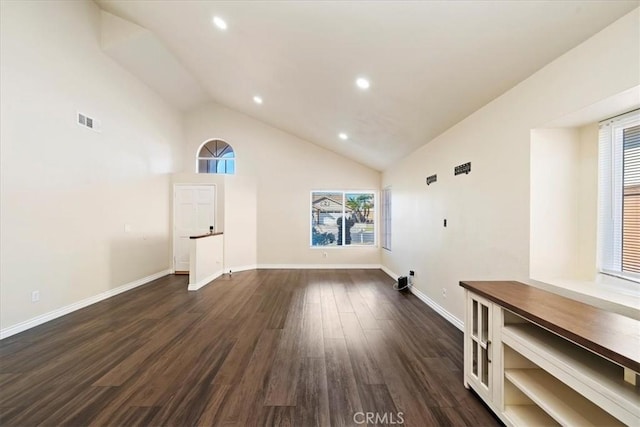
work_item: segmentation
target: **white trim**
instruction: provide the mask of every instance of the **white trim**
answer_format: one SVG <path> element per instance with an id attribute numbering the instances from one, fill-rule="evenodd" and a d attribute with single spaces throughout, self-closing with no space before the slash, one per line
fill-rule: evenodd
<path id="1" fill-rule="evenodd" d="M 223 275 L 224 271 L 218 271 L 207 277 L 193 284 L 189 284 L 188 287 L 188 291 L 196 291 L 208 284 L 217 278 Z"/>
<path id="2" fill-rule="evenodd" d="M 381 264 L 380 269 L 384 272 L 389 276 L 395 280 L 397 280 L 400 275 L 396 274 L 386 267 L 382 265 Z"/>
<path id="3" fill-rule="evenodd" d="M 640 274 L 632 272 L 626 271 L 618 271 L 605 269 L 603 268 L 600 272 L 600 274 L 617 278 L 623 280 L 627 282 L 631 282 L 636 284 L 635 289 L 637 286 L 640 282 Z"/>
<path id="4" fill-rule="evenodd" d="M 411 286 L 410 289 L 413 294 L 418 298 L 451 323 L 460 330 L 464 332 L 464 322 L 459 319 L 450 313 L 448 311 L 431 299 L 425 294 L 413 286 Z"/>
<path id="5" fill-rule="evenodd" d="M 66 306 L 0 330 L 0 339 L 4 339 L 11 336 L 68 314 L 132 289 L 146 284 L 152 281 L 170 274 L 171 270 L 166 269 L 118 287 L 101 293 Z"/>
<path id="6" fill-rule="evenodd" d="M 450 313 L 448 311 L 431 299 L 425 294 L 412 285 L 409 290 L 419 299 L 427 305 L 460 330 L 464 332 L 464 322 L 459 319 Z M 380 269 L 388 275 L 396 281 L 400 275 L 396 274 L 386 267 L 381 264 Z"/>
<path id="7" fill-rule="evenodd" d="M 247 265 L 230 267 L 226 266 L 224 272 L 227 273 L 230 271 L 234 273 L 237 272 L 252 270 L 256 270 L 259 266 L 256 264 L 250 264 L 252 265 Z"/>
<path id="8" fill-rule="evenodd" d="M 259 269 L 380 269 L 382 265 L 376 264 L 258 264 L 257 267 Z"/>

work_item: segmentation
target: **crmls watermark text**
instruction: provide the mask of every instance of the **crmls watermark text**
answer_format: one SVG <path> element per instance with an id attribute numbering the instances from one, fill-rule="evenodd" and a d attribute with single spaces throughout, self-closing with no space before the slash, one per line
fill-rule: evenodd
<path id="1" fill-rule="evenodd" d="M 379 424 L 396 425 L 400 425 L 404 424 L 404 416 L 403 412 L 399 412 L 395 413 L 389 412 L 382 413 L 374 412 L 356 412 L 353 417 L 354 422 L 357 424 Z"/>

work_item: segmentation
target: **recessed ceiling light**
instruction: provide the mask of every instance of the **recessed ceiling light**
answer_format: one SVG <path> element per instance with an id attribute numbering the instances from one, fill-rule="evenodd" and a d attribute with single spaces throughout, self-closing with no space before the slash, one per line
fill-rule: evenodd
<path id="1" fill-rule="evenodd" d="M 342 132 L 338 134 L 338 137 L 342 140 L 346 140 L 348 139 L 348 135 L 346 133 Z"/>
<path id="2" fill-rule="evenodd" d="M 368 89 L 370 86 L 370 82 L 366 78 L 360 77 L 361 78 L 357 78 L 356 83 L 357 86 L 362 89 Z"/>
<path id="3" fill-rule="evenodd" d="M 227 28 L 227 23 L 221 18 L 217 16 L 214 16 L 213 21 L 214 25 L 220 29 L 221 30 L 226 30 Z"/>
<path id="4" fill-rule="evenodd" d="M 263 102 L 263 101 L 262 97 L 256 95 L 256 96 L 253 97 L 253 101 L 257 104 L 262 104 Z"/>

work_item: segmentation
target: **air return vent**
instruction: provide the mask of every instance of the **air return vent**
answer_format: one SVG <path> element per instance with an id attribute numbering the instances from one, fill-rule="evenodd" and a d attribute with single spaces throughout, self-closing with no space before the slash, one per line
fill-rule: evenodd
<path id="1" fill-rule="evenodd" d="M 85 127 L 91 129 L 95 131 L 99 131 L 99 121 L 82 113 L 78 112 L 77 119 L 78 124 L 83 127 Z"/>

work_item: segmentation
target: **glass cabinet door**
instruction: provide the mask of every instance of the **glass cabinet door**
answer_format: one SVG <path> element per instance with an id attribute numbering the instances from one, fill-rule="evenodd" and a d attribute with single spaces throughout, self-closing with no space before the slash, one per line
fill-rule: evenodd
<path id="1" fill-rule="evenodd" d="M 469 317 L 470 327 L 467 328 L 468 334 L 467 340 L 471 347 L 469 365 L 470 381 L 479 387 L 474 387 L 478 393 L 485 394 L 490 397 L 491 359 L 490 353 L 491 349 L 490 331 L 491 307 L 490 303 L 472 294 L 469 294 Z"/>

